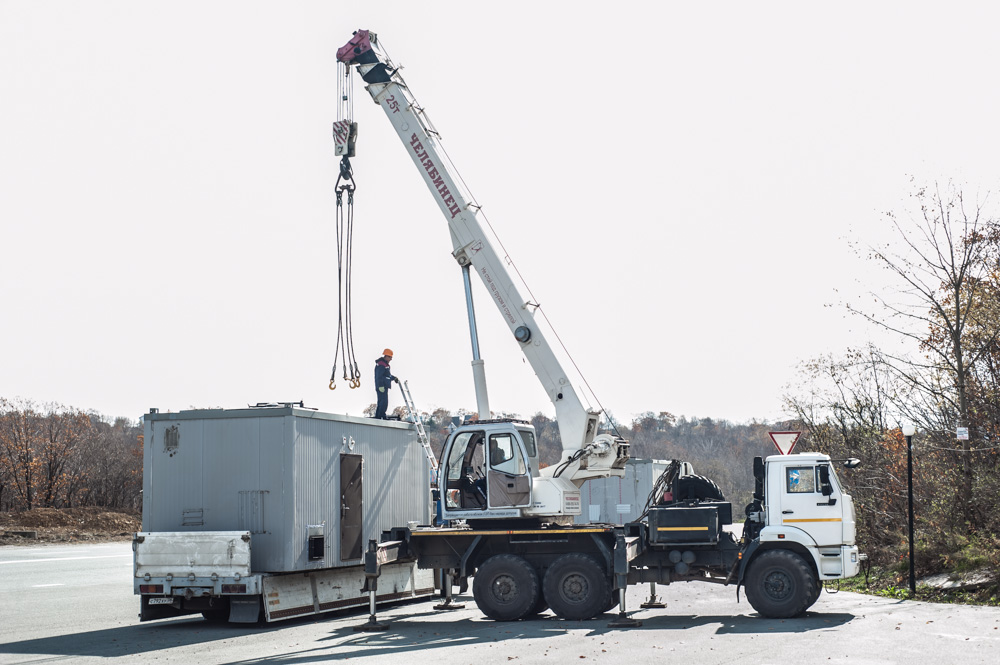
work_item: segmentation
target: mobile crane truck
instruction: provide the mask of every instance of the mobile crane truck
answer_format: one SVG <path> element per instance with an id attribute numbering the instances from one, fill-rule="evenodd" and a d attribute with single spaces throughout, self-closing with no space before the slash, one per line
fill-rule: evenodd
<path id="1" fill-rule="evenodd" d="M 702 581 L 743 587 L 753 608 L 764 617 L 799 616 L 817 600 L 824 581 L 856 576 L 861 556 L 855 543 L 855 513 L 852 498 L 840 488 L 830 457 L 820 454 L 781 455 L 754 459 L 755 489 L 740 538 L 723 528 L 733 522 L 733 509 L 710 480 L 691 474 L 689 464 L 673 462 L 662 475 L 641 520 L 625 524 L 566 525 L 582 512 L 580 488 L 590 478 L 623 476 L 629 445 L 619 437 L 598 432 L 601 412 L 585 406 L 554 348 L 547 341 L 537 305 L 524 297 L 487 233 L 482 214 L 441 147 L 439 136 L 374 33 L 360 29 L 336 55 L 345 76 L 356 70 L 372 98 L 384 111 L 448 223 L 455 258 L 463 272 L 473 351 L 473 370 L 480 421 L 457 428 L 445 442 L 436 488 L 441 526 L 399 526 L 384 532 L 380 542 L 370 541 L 366 557 L 366 589 L 374 600 L 382 565 L 414 560 L 419 567 L 442 570 L 443 608 L 451 604 L 454 585 L 464 592 L 471 576 L 474 599 L 485 616 L 507 622 L 532 617 L 548 608 L 562 619 L 590 619 L 619 606 L 615 627 L 639 624 L 626 614 L 625 589 L 629 584 Z M 560 463 L 541 469 L 534 429 L 526 421 L 490 419 L 483 362 L 479 353 L 469 276 L 474 269 L 554 405 L 563 448 Z M 368 623 L 358 629 L 379 630 L 373 599 Z M 357 126 L 348 120 L 335 127 L 335 135 Z"/>

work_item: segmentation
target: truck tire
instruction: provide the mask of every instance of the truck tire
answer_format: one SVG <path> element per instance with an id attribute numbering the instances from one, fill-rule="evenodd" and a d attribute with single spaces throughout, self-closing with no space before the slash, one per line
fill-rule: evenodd
<path id="1" fill-rule="evenodd" d="M 209 622 L 216 623 L 228 622 L 229 612 L 229 608 L 224 609 L 215 609 L 203 610 L 201 613 L 204 619 Z"/>
<path id="2" fill-rule="evenodd" d="M 230 608 L 228 599 L 222 598 L 216 598 L 211 600 L 211 606 L 200 612 L 206 621 L 216 623 L 228 622 L 230 614 Z"/>
<path id="3" fill-rule="evenodd" d="M 539 615 L 549 609 L 547 602 L 545 601 L 544 594 L 540 591 L 538 595 L 538 599 L 535 604 L 525 617 L 533 617 Z"/>
<path id="4" fill-rule="evenodd" d="M 679 477 L 677 481 L 677 492 L 674 498 L 676 500 L 710 500 L 725 501 L 724 496 L 717 484 L 710 479 L 699 475 L 692 474 Z"/>
<path id="5" fill-rule="evenodd" d="M 787 550 L 776 549 L 763 552 L 752 561 L 746 577 L 746 596 L 752 607 L 761 615 L 768 618 L 791 618 L 802 614 L 818 597 L 817 591 L 819 584 L 811 568 L 799 555 Z"/>
<path id="6" fill-rule="evenodd" d="M 537 573 L 531 565 L 521 557 L 508 554 L 500 554 L 489 558 L 479 567 L 473 579 L 473 594 L 478 607 L 487 617 L 499 621 L 514 621 L 525 617 L 535 608 L 541 594 L 540 586 Z"/>
<path id="7" fill-rule="evenodd" d="M 808 604 L 806 606 L 805 610 L 808 610 L 817 601 L 821 594 L 823 589 L 823 584 L 819 580 L 815 585 L 815 589 L 809 600 Z"/>
<path id="8" fill-rule="evenodd" d="M 609 605 L 611 592 L 606 571 L 591 557 L 583 554 L 571 553 L 563 555 L 554 561 L 545 574 L 543 585 L 545 599 L 552 611 L 561 618 L 569 620 L 583 620 L 590 619 L 603 613 Z"/>

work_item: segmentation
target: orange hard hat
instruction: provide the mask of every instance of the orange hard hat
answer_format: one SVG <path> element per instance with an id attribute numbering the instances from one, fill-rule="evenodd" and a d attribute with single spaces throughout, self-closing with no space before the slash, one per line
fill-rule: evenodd
<path id="1" fill-rule="evenodd" d="M 386 348 L 383 352 L 383 356 L 388 356 L 386 357 L 392 358 L 393 357 L 393 353 L 391 349 Z"/>

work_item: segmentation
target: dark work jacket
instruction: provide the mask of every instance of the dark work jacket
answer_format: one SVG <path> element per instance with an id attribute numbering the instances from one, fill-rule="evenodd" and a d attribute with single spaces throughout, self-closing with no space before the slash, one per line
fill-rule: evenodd
<path id="1" fill-rule="evenodd" d="M 389 365 L 381 358 L 376 360 L 375 369 L 375 384 L 376 392 L 380 387 L 384 387 L 389 390 L 395 377 L 391 374 Z"/>

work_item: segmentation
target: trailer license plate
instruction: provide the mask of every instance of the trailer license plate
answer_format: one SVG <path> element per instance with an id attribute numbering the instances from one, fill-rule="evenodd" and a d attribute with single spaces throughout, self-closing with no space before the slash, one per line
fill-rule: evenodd
<path id="1" fill-rule="evenodd" d="M 148 599 L 148 605 L 164 605 L 173 603 L 173 599 L 169 597 L 153 597 Z"/>

